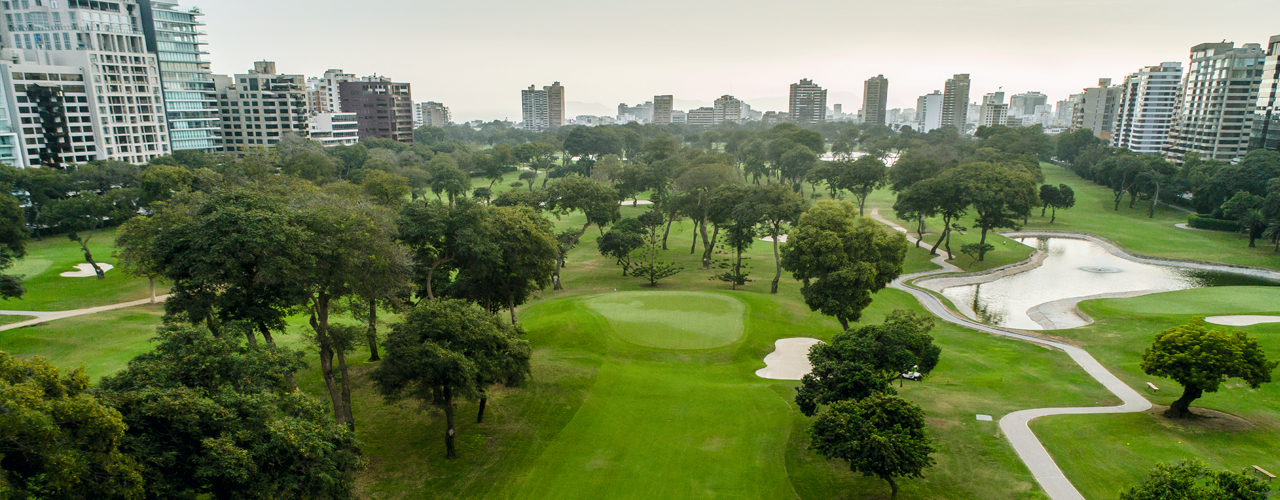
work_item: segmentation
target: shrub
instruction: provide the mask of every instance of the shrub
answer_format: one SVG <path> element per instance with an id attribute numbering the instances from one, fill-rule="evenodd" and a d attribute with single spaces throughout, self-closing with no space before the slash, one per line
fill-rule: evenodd
<path id="1" fill-rule="evenodd" d="M 1232 232 L 1238 232 L 1242 229 L 1237 221 L 1217 219 L 1194 215 L 1189 216 L 1188 226 L 1194 228 L 1208 230 Z"/>

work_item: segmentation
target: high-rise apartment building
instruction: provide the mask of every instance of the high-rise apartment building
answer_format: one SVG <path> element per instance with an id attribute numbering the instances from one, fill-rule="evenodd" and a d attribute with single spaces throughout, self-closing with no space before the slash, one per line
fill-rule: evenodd
<path id="1" fill-rule="evenodd" d="M 825 122 L 827 106 L 827 91 L 806 78 L 802 80 L 797 84 L 791 84 L 789 99 L 789 117 L 795 124 L 816 124 Z"/>
<path id="2" fill-rule="evenodd" d="M 309 135 L 311 140 L 320 143 L 323 147 L 344 146 L 352 146 L 359 143 L 359 125 L 357 113 L 322 113 L 309 117 Z"/>
<path id="3" fill-rule="evenodd" d="M 439 102 L 425 102 L 417 104 L 418 112 L 421 117 L 421 126 L 443 127 L 451 123 L 451 113 L 448 107 Z"/>
<path id="4" fill-rule="evenodd" d="M 969 95 L 971 82 L 968 74 L 957 74 L 946 81 L 943 93 L 942 126 L 954 127 L 962 134 L 966 132 L 968 121 Z"/>
<path id="5" fill-rule="evenodd" d="M 23 168 L 25 165 L 23 151 L 19 137 L 12 120 L 10 111 L 16 106 L 9 92 L 13 87 L 10 83 L 11 75 L 7 73 L 5 66 L 0 66 L 0 163 L 14 167 Z"/>
<path id="6" fill-rule="evenodd" d="M 356 113 L 359 125 L 359 139 L 377 138 L 394 140 L 402 143 L 413 144 L 413 104 L 410 83 L 394 82 L 389 78 L 373 76 L 340 83 L 339 88 L 342 113 Z"/>
<path id="7" fill-rule="evenodd" d="M 651 101 L 634 106 L 629 106 L 624 103 L 619 103 L 617 119 L 619 123 L 627 123 L 631 122 L 650 123 L 654 112 L 654 103 Z"/>
<path id="8" fill-rule="evenodd" d="M 651 123 L 661 125 L 672 124 L 673 100 L 673 95 L 660 95 L 654 97 L 652 111 L 652 116 Z"/>
<path id="9" fill-rule="evenodd" d="M 714 101 L 713 106 L 713 124 L 718 124 L 724 122 L 740 123 L 744 117 L 744 103 L 740 100 L 730 95 L 724 95 Z"/>
<path id="10" fill-rule="evenodd" d="M 936 90 L 932 93 L 919 97 L 917 101 L 917 130 L 924 133 L 940 128 L 944 125 L 942 119 L 944 98 L 942 92 Z"/>
<path id="11" fill-rule="evenodd" d="M 245 74 L 238 74 L 233 76 L 215 75 L 223 133 L 223 150 L 229 152 L 241 152 L 257 147 L 270 147 L 278 143 L 282 134 L 292 132 L 307 136 L 309 131 L 308 117 L 309 111 L 306 99 L 306 77 L 296 74 L 279 74 L 275 63 L 268 61 L 254 62 L 254 69 Z"/>
<path id="12" fill-rule="evenodd" d="M 0 48 L 4 49 L 1 73 L 5 74 L 4 91 L 10 100 L 10 118 L 22 143 L 23 165 L 60 167 L 92 160 L 115 160 L 140 164 L 171 152 L 157 57 L 147 50 L 138 0 L 88 1 L 8 2 L 0 3 L 5 20 L 0 31 Z"/>
<path id="13" fill-rule="evenodd" d="M 1197 153 L 1201 158 L 1231 162 L 1243 156 L 1248 150 L 1254 116 L 1266 60 L 1266 52 L 1260 44 L 1252 43 L 1236 48 L 1232 42 L 1199 44 L 1191 48 L 1190 63 L 1184 74 L 1177 101 L 1174 122 L 1165 145 L 1165 158 L 1180 164 L 1187 153 Z"/>
<path id="14" fill-rule="evenodd" d="M 863 111 L 864 123 L 879 125 L 886 125 L 886 119 L 887 95 L 888 87 L 888 81 L 882 74 L 864 81 L 864 92 Z"/>
<path id="15" fill-rule="evenodd" d="M 1181 62 L 1166 62 L 1156 66 L 1148 66 L 1126 77 L 1121 87 L 1121 93 L 1111 140 L 1113 146 L 1144 154 L 1158 154 L 1162 152 L 1174 117 L 1176 98 L 1182 75 Z"/>
<path id="16" fill-rule="evenodd" d="M 1261 82 L 1251 130 L 1251 149 L 1280 150 L 1280 35 L 1271 36 L 1268 44 L 1265 62 L 1263 68 L 1263 77 Z"/>
<path id="17" fill-rule="evenodd" d="M 164 96 L 170 143 L 173 151 L 194 150 L 210 153 L 221 151 L 222 142 L 215 84 L 209 63 L 203 60 L 205 42 L 200 38 L 205 34 L 199 30 L 205 24 L 198 19 L 204 14 L 197 8 L 181 8 L 175 1 L 139 0 L 142 27 L 148 50 L 157 56 Z"/>
<path id="18" fill-rule="evenodd" d="M 985 95 L 979 112 L 978 127 L 1008 126 L 1007 120 L 1009 109 L 1009 105 L 1004 103 L 1004 92 L 997 92 Z"/>
<path id="19" fill-rule="evenodd" d="M 1111 78 L 1100 78 L 1098 86 L 1084 89 L 1079 102 L 1075 103 L 1073 111 L 1071 130 L 1087 129 L 1093 132 L 1095 136 L 1105 141 L 1110 141 L 1118 111 L 1123 88 L 1117 85 L 1112 85 Z"/>
<path id="20" fill-rule="evenodd" d="M 709 107 L 701 107 L 687 112 L 686 121 L 687 125 L 703 125 L 707 126 L 714 125 L 715 108 Z"/>
<path id="21" fill-rule="evenodd" d="M 1036 114 L 1036 107 L 1048 104 L 1048 97 L 1044 94 L 1034 91 L 1010 96 L 1009 109 L 1010 116 L 1015 116 L 1019 117 L 1028 116 L 1032 116 Z"/>
<path id="22" fill-rule="evenodd" d="M 341 112 L 341 94 L 340 83 L 359 80 L 354 74 L 349 74 L 340 69 L 328 69 L 322 77 L 307 78 L 307 101 L 311 114 L 332 113 Z"/>
<path id="23" fill-rule="evenodd" d="M 565 112 L 564 89 L 558 81 L 549 86 L 545 86 L 540 90 L 532 85 L 526 90 L 522 90 L 522 105 L 523 127 L 527 130 L 538 132 L 563 126 L 565 122 Z"/>

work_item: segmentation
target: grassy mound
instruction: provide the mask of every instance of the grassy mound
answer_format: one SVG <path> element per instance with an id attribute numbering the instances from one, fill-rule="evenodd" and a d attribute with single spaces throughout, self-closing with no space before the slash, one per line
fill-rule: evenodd
<path id="1" fill-rule="evenodd" d="M 741 302 L 729 296 L 716 294 L 687 292 L 628 292 L 600 296 L 586 301 L 587 306 L 607 319 L 613 332 L 624 340 L 643 346 L 667 349 L 705 349 L 726 346 L 742 337 L 745 307 Z"/>

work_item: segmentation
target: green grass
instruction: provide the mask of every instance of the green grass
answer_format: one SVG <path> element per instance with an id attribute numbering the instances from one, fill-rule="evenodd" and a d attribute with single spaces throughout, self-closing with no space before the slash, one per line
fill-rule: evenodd
<path id="1" fill-rule="evenodd" d="M 1207 261 L 1275 269 L 1280 269 L 1280 254 L 1274 253 L 1274 248 L 1262 243 L 1255 249 L 1248 248 L 1248 239 L 1238 234 L 1212 231 L 1199 231 L 1176 228 L 1176 224 L 1187 223 L 1188 214 L 1162 205 L 1156 208 L 1154 218 L 1148 218 L 1150 203 L 1139 200 L 1131 210 L 1127 195 L 1116 211 L 1111 190 L 1081 178 L 1063 167 L 1045 163 L 1042 167 L 1048 184 L 1068 184 L 1075 192 L 1076 206 L 1069 210 L 1058 212 L 1056 223 L 1048 224 L 1049 217 L 1032 217 L 1027 229 L 1043 229 L 1088 232 L 1106 238 L 1119 244 L 1127 250 L 1139 254 L 1188 260 Z"/>
<path id="2" fill-rule="evenodd" d="M 134 357 L 152 349 L 151 339 L 155 337 L 155 328 L 161 324 L 163 307 L 149 305 L 52 321 L 38 325 L 0 332 L 0 350 L 19 356 L 41 356 L 56 366 L 65 369 L 83 368 L 93 381 L 122 369 Z"/>
<path id="3" fill-rule="evenodd" d="M 1198 458 L 1219 469 L 1242 470 L 1256 464 L 1273 472 L 1280 469 L 1280 458 L 1275 453 L 1275 444 L 1280 441 L 1280 384 L 1267 384 L 1252 390 L 1238 380 L 1230 380 L 1216 393 L 1209 393 L 1192 404 L 1192 410 L 1207 409 L 1234 415 L 1190 422 L 1170 421 L 1155 413 L 1102 416 L 1059 416 L 1034 421 L 1032 427 L 1067 475 L 1088 498 L 1115 498 L 1120 490 L 1137 483 L 1156 462 Z M 1280 314 L 1280 288 L 1224 287 L 1187 290 L 1127 299 L 1096 300 L 1083 303 L 1081 309 L 1099 321 L 1087 327 L 1053 333 L 1082 343 L 1095 357 L 1131 387 L 1138 388 L 1156 405 L 1167 405 L 1181 395 L 1181 387 L 1173 381 L 1144 375 L 1139 365 L 1142 353 L 1160 331 L 1185 323 L 1198 316 L 1237 314 Z M 1269 359 L 1280 359 L 1280 324 L 1232 328 L 1258 338 Z M 1162 390 L 1153 394 L 1147 388 L 1150 381 Z"/>
<path id="4" fill-rule="evenodd" d="M 632 292 L 599 296 L 586 302 L 587 307 L 607 319 L 611 330 L 623 340 L 639 345 L 667 349 L 707 349 L 731 344 L 742 336 L 744 307 L 741 302 L 727 297 L 712 294 L 681 292 Z"/>
<path id="5" fill-rule="evenodd" d="M 21 299 L 10 300 L 0 304 L 0 308 L 10 310 L 51 311 L 69 310 L 107 305 L 149 298 L 149 285 L 146 279 L 131 277 L 116 269 L 106 272 L 105 279 L 61 277 L 60 273 L 77 270 L 73 267 L 86 262 L 83 250 L 78 243 L 69 240 L 64 236 L 50 236 L 40 240 L 30 240 L 27 245 L 27 256 L 4 273 L 25 276 L 24 282 L 27 292 Z M 112 255 L 114 249 L 114 229 L 81 234 L 89 239 L 89 248 L 97 262 L 115 265 L 116 260 Z M 165 290 L 158 290 L 159 295 Z"/>

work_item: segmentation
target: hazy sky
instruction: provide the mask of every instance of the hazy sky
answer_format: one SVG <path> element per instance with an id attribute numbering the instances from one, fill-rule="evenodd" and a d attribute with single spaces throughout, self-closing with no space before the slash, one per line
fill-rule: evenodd
<path id="1" fill-rule="evenodd" d="M 1189 46 L 1205 42 L 1265 43 L 1270 36 L 1280 34 L 1280 0 L 820 0 L 796 1 L 736 0 L 650 0 L 644 1 L 556 0 L 179 0 L 183 6 L 200 6 L 206 14 L 208 49 L 215 73 L 244 73 L 255 60 L 275 60 L 282 72 L 318 76 L 330 67 L 361 75 L 376 73 L 412 83 L 414 101 L 441 101 L 451 108 L 455 120 L 520 118 L 520 89 L 560 81 L 566 88 L 569 114 L 615 114 L 618 102 L 641 103 L 656 94 L 674 94 L 679 109 L 732 93 L 760 110 L 785 110 L 788 85 L 805 77 L 830 90 L 828 104 L 842 103 L 847 113 L 860 109 L 864 79 L 883 73 L 889 80 L 889 107 L 914 107 L 917 96 L 939 89 L 954 72 L 972 74 L 971 100 L 1001 87 L 1009 94 L 1038 89 L 1055 101 L 1109 76 L 1117 81 L 1142 66 L 1187 59 Z"/>

